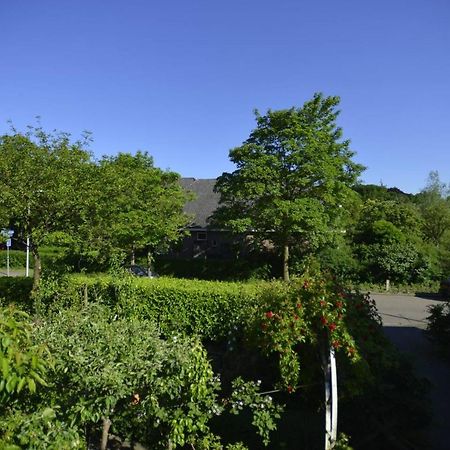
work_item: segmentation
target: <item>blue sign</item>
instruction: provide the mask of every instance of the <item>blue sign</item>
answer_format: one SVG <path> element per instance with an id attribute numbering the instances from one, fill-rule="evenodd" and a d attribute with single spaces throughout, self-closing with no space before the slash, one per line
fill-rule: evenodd
<path id="1" fill-rule="evenodd" d="M 13 240 L 9 239 L 6 241 L 6 245 L 8 248 L 12 246 L 12 241 Z"/>

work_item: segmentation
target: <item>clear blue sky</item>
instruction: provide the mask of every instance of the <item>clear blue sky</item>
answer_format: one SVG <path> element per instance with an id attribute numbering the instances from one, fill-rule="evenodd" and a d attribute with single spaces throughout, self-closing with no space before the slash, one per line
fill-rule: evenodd
<path id="1" fill-rule="evenodd" d="M 409 192 L 416 192 L 424 186 L 429 170 L 439 170 L 442 181 L 450 181 L 450 4 L 447 0 L 242 0 L 215 1 L 211 0 L 111 0 L 105 1 L 17 0 L 0 2 L 0 132 L 6 131 L 8 118 L 21 130 L 40 114 L 44 128 L 70 131 L 77 138 L 84 129 L 93 131 L 94 141 L 91 148 L 97 156 L 125 151 L 147 150 L 154 158 L 156 166 L 199 178 L 210 178 L 234 169 L 228 159 L 228 150 L 242 143 L 254 127 L 253 109 L 265 110 L 300 106 L 317 91 L 342 97 L 340 122 L 357 155 L 355 160 L 369 167 L 362 177 L 365 182 L 398 187 Z"/>

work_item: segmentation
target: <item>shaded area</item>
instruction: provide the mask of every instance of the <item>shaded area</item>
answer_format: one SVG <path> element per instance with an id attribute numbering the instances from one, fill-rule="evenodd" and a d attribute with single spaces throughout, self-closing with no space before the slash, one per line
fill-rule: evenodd
<path id="1" fill-rule="evenodd" d="M 450 422 L 450 364 L 439 356 L 435 347 L 426 337 L 424 331 L 427 325 L 426 318 L 429 314 L 426 306 L 441 302 L 440 298 L 432 298 L 417 294 L 417 297 L 407 296 L 374 296 L 384 324 L 384 333 L 393 344 L 410 359 L 416 371 L 417 375 L 423 377 L 429 381 L 431 387 L 430 392 L 430 397 L 432 404 L 433 417 L 428 431 L 432 450 L 448 450 L 450 447 L 448 435 L 448 426 Z"/>

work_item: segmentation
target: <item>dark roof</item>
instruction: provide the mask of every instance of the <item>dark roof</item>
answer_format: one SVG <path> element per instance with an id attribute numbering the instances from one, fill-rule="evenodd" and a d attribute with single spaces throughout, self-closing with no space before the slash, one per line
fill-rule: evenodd
<path id="1" fill-rule="evenodd" d="M 213 190 L 217 179 L 205 179 L 185 178 L 181 178 L 180 181 L 181 186 L 187 191 L 193 192 L 195 195 L 195 199 L 186 203 L 183 211 L 193 217 L 193 221 L 189 227 L 195 227 L 206 228 L 208 224 L 208 220 L 213 213 L 217 208 L 219 204 L 220 195 Z"/>

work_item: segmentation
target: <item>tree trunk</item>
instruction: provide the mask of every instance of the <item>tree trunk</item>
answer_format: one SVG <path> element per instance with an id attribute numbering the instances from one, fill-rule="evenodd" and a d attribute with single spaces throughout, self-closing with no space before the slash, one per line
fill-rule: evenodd
<path id="1" fill-rule="evenodd" d="M 34 265 L 33 284 L 33 291 L 36 291 L 39 285 L 40 280 L 41 276 L 41 259 L 39 254 L 39 250 L 35 247 L 33 245 L 32 249 L 34 261 Z"/>
<path id="2" fill-rule="evenodd" d="M 111 420 L 108 418 L 103 418 L 103 426 L 102 433 L 100 450 L 105 450 L 107 449 L 108 439 L 109 430 L 111 425 Z"/>
<path id="3" fill-rule="evenodd" d="M 283 249 L 283 277 L 284 281 L 289 282 L 290 277 L 289 276 L 289 246 L 288 244 L 284 244 Z"/>

